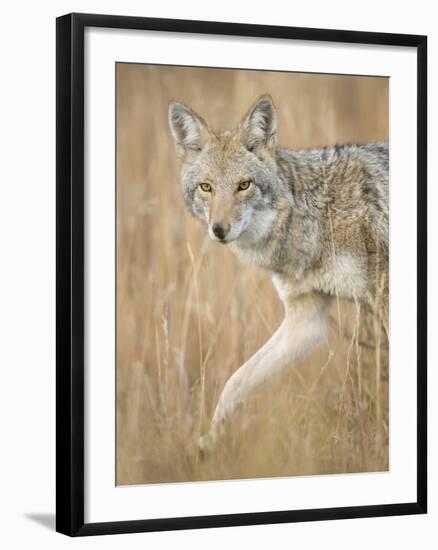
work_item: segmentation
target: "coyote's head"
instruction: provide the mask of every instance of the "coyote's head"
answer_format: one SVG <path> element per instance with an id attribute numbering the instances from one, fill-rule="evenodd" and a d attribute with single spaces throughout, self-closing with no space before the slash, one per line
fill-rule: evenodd
<path id="1" fill-rule="evenodd" d="M 220 134 L 211 129 L 205 121 L 191 109 L 181 103 L 171 103 L 169 107 L 169 124 L 175 142 L 178 156 L 183 160 L 181 175 L 184 199 L 194 215 L 207 224 L 210 237 L 214 240 L 224 243 L 235 242 L 244 246 L 256 244 L 266 237 L 272 225 L 283 185 L 278 178 L 275 157 L 276 135 L 276 116 L 274 107 L 270 96 L 264 95 L 258 99 L 235 129 Z"/>

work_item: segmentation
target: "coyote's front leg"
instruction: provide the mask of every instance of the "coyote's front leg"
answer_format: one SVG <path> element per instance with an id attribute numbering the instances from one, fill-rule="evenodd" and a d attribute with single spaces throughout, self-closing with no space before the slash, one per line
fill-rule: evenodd
<path id="1" fill-rule="evenodd" d="M 239 404 L 246 400 L 255 388 L 266 382 L 276 373 L 286 368 L 290 367 L 323 340 L 327 332 L 329 298 L 318 293 L 312 293 L 288 299 L 285 303 L 286 314 L 284 320 L 271 338 L 265 343 L 263 347 L 232 375 L 227 381 L 217 404 L 208 433 L 199 439 L 199 448 L 203 451 L 211 450 L 217 441 L 223 421 L 231 416 Z"/>

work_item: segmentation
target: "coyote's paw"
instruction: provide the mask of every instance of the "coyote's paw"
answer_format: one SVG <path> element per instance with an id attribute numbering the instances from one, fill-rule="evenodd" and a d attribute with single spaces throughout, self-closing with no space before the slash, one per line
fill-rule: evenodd
<path id="1" fill-rule="evenodd" d="M 209 433 L 205 435 L 198 438 L 197 445 L 199 455 L 202 461 L 213 451 L 216 442 L 216 438 L 213 434 Z"/>

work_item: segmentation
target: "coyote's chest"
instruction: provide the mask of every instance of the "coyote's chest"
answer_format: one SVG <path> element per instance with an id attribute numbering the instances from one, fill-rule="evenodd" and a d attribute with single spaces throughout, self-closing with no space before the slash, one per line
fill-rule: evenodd
<path id="1" fill-rule="evenodd" d="M 366 297 L 367 286 L 366 267 L 361 259 L 355 258 L 348 253 L 339 254 L 332 260 L 323 266 L 314 269 L 310 269 L 295 277 L 287 275 L 273 274 L 273 281 L 279 295 L 283 302 L 287 303 L 289 300 L 293 300 L 296 296 L 303 295 L 313 292 L 321 292 L 328 295 L 336 297 L 354 300 L 362 300 Z"/>

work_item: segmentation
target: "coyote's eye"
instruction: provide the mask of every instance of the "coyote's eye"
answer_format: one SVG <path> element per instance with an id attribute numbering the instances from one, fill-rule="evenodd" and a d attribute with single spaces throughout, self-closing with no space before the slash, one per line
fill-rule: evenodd
<path id="1" fill-rule="evenodd" d="M 248 190 L 251 185 L 252 182 L 250 180 L 246 180 L 241 182 L 238 187 L 238 191 L 243 191 Z"/>
<path id="2" fill-rule="evenodd" d="M 212 191 L 212 188 L 210 184 L 208 183 L 201 183 L 200 186 L 201 190 L 208 193 Z"/>

